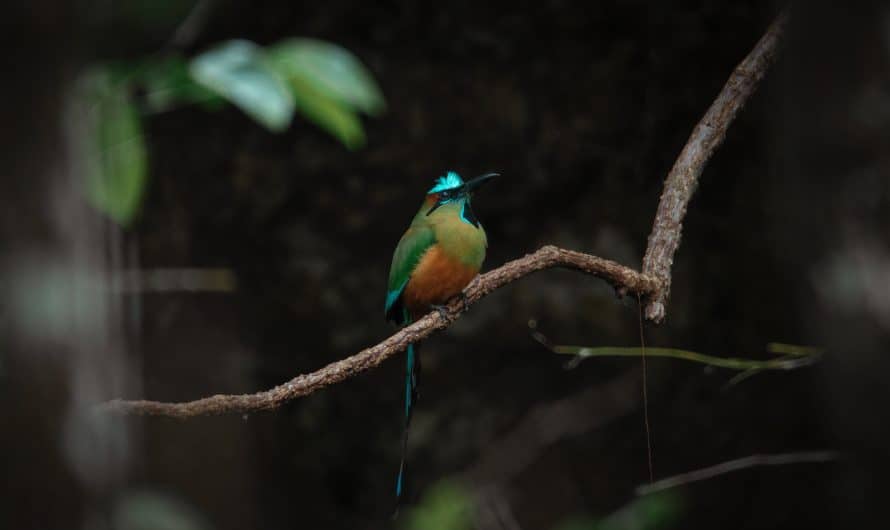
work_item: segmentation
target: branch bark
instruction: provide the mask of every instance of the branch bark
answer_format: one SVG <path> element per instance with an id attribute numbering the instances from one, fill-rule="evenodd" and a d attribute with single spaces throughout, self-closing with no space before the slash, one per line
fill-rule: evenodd
<path id="1" fill-rule="evenodd" d="M 345 359 L 332 363 L 312 373 L 300 375 L 283 384 L 259 393 L 238 395 L 216 395 L 188 402 L 174 403 L 140 400 L 113 400 L 101 405 L 102 409 L 116 413 L 165 416 L 183 419 L 201 415 L 248 412 L 275 408 L 288 401 L 306 395 L 375 367 L 388 358 L 405 349 L 409 343 L 416 342 L 449 325 L 465 310 L 464 303 L 458 299 L 448 303 L 444 316 L 434 311 L 379 343 Z M 546 246 L 533 253 L 507 263 L 478 277 L 465 290 L 467 307 L 493 291 L 528 274 L 545 269 L 557 267 L 577 270 L 606 280 L 622 293 L 630 293 L 644 297 L 649 296 L 658 289 L 657 281 L 618 263 L 590 255 L 553 246 Z"/>
<path id="2" fill-rule="evenodd" d="M 643 273 L 659 279 L 662 285 L 658 293 L 647 301 L 645 312 L 646 319 L 660 324 L 666 316 L 666 304 L 670 293 L 673 258 L 681 240 L 683 220 L 686 214 L 688 204 L 697 186 L 698 180 L 706 164 L 714 152 L 722 143 L 729 127 L 742 107 L 756 90 L 776 55 L 780 39 L 787 22 L 787 12 L 781 12 L 754 48 L 735 69 L 711 106 L 696 126 L 681 153 L 675 162 L 666 179 L 643 261 Z"/>
<path id="3" fill-rule="evenodd" d="M 749 54 L 736 68 L 712 105 L 695 129 L 666 179 L 643 263 L 643 273 L 612 261 L 579 252 L 548 246 L 479 276 L 465 291 L 467 307 L 494 290 L 533 272 L 554 267 L 573 269 L 604 279 L 615 287 L 619 295 L 634 294 L 646 300 L 646 318 L 657 323 L 663 321 L 671 282 L 671 265 L 680 241 L 683 220 L 688 204 L 704 166 L 725 137 L 726 131 L 738 112 L 757 87 L 774 58 L 788 15 L 781 13 Z M 434 311 L 379 343 L 343 360 L 332 363 L 314 372 L 300 375 L 283 384 L 263 392 L 239 395 L 216 395 L 188 402 L 174 403 L 140 400 L 113 400 L 99 405 L 104 410 L 116 413 L 167 416 L 182 419 L 203 415 L 257 411 L 275 408 L 285 402 L 306 395 L 375 367 L 388 358 L 454 321 L 466 308 L 460 300 L 451 300 L 443 316 Z"/>
<path id="4" fill-rule="evenodd" d="M 774 466 L 807 463 L 823 463 L 837 461 L 841 455 L 835 451 L 808 451 L 808 452 L 773 454 L 757 454 L 725 462 L 708 467 L 665 478 L 650 484 L 642 485 L 636 488 L 636 494 L 640 496 L 654 493 L 744 469 L 761 466 Z"/>

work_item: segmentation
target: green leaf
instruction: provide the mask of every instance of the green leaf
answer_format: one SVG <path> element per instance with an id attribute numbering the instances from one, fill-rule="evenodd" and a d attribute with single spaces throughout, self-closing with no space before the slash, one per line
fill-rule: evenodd
<path id="1" fill-rule="evenodd" d="M 87 121 L 88 133 L 86 161 L 87 177 L 87 197 L 95 207 L 123 226 L 127 226 L 135 216 L 140 207 L 147 176 L 147 153 L 143 136 L 140 117 L 129 96 L 127 85 L 113 82 L 105 70 L 93 70 L 84 77 L 84 102 L 90 107 Z"/>
<path id="2" fill-rule="evenodd" d="M 361 122 L 353 108 L 372 114 L 382 112 L 384 105 L 379 89 L 366 69 L 351 53 L 336 45 L 311 39 L 289 39 L 267 49 L 268 62 L 287 80 L 295 98 L 297 110 L 308 119 L 338 139 L 349 149 L 355 149 L 364 145 L 366 139 Z"/>
<path id="3" fill-rule="evenodd" d="M 465 486 L 457 482 L 445 479 L 431 486 L 417 505 L 409 509 L 401 523 L 401 527 L 407 530 L 470 530 L 473 526 L 473 501 Z"/>
<path id="4" fill-rule="evenodd" d="M 556 526 L 554 530 L 653 530 L 670 528 L 676 523 L 683 511 L 682 501 L 675 495 L 668 493 L 663 493 L 633 500 L 618 510 L 605 517 L 577 516 L 570 517 Z"/>
<path id="5" fill-rule="evenodd" d="M 147 490 L 130 492 L 124 495 L 112 512 L 113 528 L 120 530 L 210 530 L 211 526 L 202 513 L 180 499 L 161 492 Z"/>
<path id="6" fill-rule="evenodd" d="M 358 116 L 347 107 L 339 102 L 329 97 L 315 87 L 301 79 L 292 79 L 291 84 L 298 112 L 335 137 L 349 149 L 355 149 L 364 145 L 366 140 L 362 124 Z"/>
<path id="7" fill-rule="evenodd" d="M 381 92 L 373 77 L 360 60 L 347 50 L 337 45 L 328 42 L 312 39 L 300 38 L 286 40 L 268 48 L 268 57 L 276 69 L 290 81 L 297 79 L 323 94 L 341 103 L 370 115 L 377 115 L 385 111 L 385 103 Z"/>
<path id="8" fill-rule="evenodd" d="M 160 60 L 145 61 L 137 73 L 138 81 L 145 90 L 145 103 L 149 112 L 163 112 L 181 105 L 198 104 L 212 110 L 219 108 L 225 102 L 220 95 L 195 81 L 189 73 L 188 64 L 185 59 L 179 56 L 173 56 Z"/>
<path id="9" fill-rule="evenodd" d="M 220 95 L 243 110 L 247 114 L 270 130 L 280 132 L 288 127 L 294 112 L 294 99 L 285 81 L 269 64 L 261 48 L 251 42 L 243 40 L 232 40 L 219 45 L 192 59 L 189 66 L 189 72 L 195 81 Z"/>

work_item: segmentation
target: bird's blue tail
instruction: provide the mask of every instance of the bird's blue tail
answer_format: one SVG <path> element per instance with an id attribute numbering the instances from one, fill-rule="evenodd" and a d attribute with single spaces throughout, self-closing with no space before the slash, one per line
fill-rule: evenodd
<path id="1" fill-rule="evenodd" d="M 402 441 L 401 460 L 396 487 L 397 506 L 404 490 L 406 466 L 406 456 L 409 426 L 414 406 L 418 397 L 418 377 L 420 370 L 420 364 L 419 349 L 418 345 L 413 344 L 409 344 L 406 351 L 406 359 L 407 365 L 405 387 L 405 408 L 404 427 Z"/>

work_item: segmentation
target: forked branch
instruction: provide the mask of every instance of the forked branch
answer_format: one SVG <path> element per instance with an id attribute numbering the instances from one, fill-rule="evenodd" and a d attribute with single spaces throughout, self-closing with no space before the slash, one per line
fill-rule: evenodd
<path id="1" fill-rule="evenodd" d="M 332 363 L 314 372 L 298 376 L 285 383 L 263 392 L 239 395 L 216 395 L 188 402 L 173 403 L 139 400 L 112 400 L 101 406 L 108 411 L 129 414 L 168 416 L 182 419 L 202 415 L 247 412 L 275 408 L 288 401 L 308 394 L 356 375 L 378 365 L 388 358 L 405 349 L 408 344 L 424 339 L 435 331 L 446 327 L 457 318 L 465 308 L 464 302 L 458 299 L 448 304 L 444 315 L 434 311 L 379 343 L 345 359 Z M 550 246 L 546 246 L 533 253 L 507 263 L 478 277 L 465 290 L 467 307 L 491 292 L 513 281 L 536 271 L 556 267 L 573 269 L 602 278 L 620 290 L 643 296 L 654 294 L 658 286 L 656 281 L 618 263 L 582 253 Z"/>
<path id="2" fill-rule="evenodd" d="M 722 143 L 729 127 L 742 107 L 756 90 L 776 55 L 779 42 L 787 22 L 787 13 L 783 12 L 776 19 L 754 48 L 735 69 L 711 106 L 693 130 L 687 142 L 666 178 L 644 259 L 642 271 L 660 280 L 662 285 L 657 294 L 649 299 L 645 309 L 645 318 L 658 324 L 664 320 L 671 284 L 671 269 L 675 252 L 679 246 L 682 233 L 682 224 L 686 214 L 688 204 L 697 186 L 698 180 L 710 157 Z"/>
<path id="3" fill-rule="evenodd" d="M 474 303 L 492 291 L 535 271 L 556 267 L 573 269 L 602 278 L 613 285 L 619 293 L 639 295 L 646 302 L 646 319 L 658 323 L 664 320 L 671 282 L 671 266 L 681 238 L 682 224 L 689 202 L 706 163 L 723 140 L 730 124 L 759 84 L 774 59 L 787 17 L 784 13 L 779 15 L 755 47 L 734 71 L 716 99 L 694 130 L 666 179 L 647 248 L 641 272 L 595 256 L 551 246 L 547 246 L 480 276 L 465 290 L 467 305 Z M 238 395 L 216 395 L 189 402 L 172 403 L 138 400 L 114 400 L 100 405 L 103 409 L 117 413 L 168 416 L 182 419 L 202 415 L 255 411 L 275 408 L 288 401 L 344 380 L 376 366 L 388 358 L 405 349 L 409 343 L 418 341 L 447 326 L 459 316 L 464 307 L 460 300 L 449 303 L 445 316 L 433 312 L 381 342 L 352 356 L 330 364 L 314 372 L 300 375 L 283 384 L 261 393 Z"/>

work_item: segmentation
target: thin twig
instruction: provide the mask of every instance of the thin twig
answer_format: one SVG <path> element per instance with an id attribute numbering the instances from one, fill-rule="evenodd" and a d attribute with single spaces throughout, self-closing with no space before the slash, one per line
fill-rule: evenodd
<path id="1" fill-rule="evenodd" d="M 447 305 L 445 317 L 434 311 L 379 343 L 345 359 L 330 364 L 314 372 L 298 376 L 283 384 L 266 391 L 253 394 L 231 395 L 216 395 L 188 402 L 173 403 L 139 400 L 113 400 L 101 405 L 104 410 L 118 413 L 165 416 L 182 419 L 202 415 L 248 412 L 275 408 L 288 401 L 306 395 L 375 367 L 388 358 L 405 349 L 407 345 L 425 338 L 435 331 L 446 327 L 459 317 L 465 304 L 458 298 Z M 495 290 L 530 273 L 554 267 L 573 269 L 604 279 L 623 292 L 638 293 L 644 297 L 656 291 L 657 282 L 632 269 L 602 258 L 552 246 L 546 246 L 533 253 L 507 263 L 500 267 L 480 276 L 465 290 L 467 307 Z"/>
<path id="2" fill-rule="evenodd" d="M 646 356 L 651 357 L 671 358 L 695 362 L 728 369 L 744 371 L 753 370 L 793 370 L 816 363 L 821 355 L 815 354 L 806 356 L 790 357 L 763 360 L 727 357 L 717 357 L 686 350 L 655 347 L 646 347 Z M 539 332 L 533 332 L 533 337 L 555 353 L 562 354 L 575 355 L 581 358 L 594 357 L 637 357 L 640 352 L 639 348 L 633 347 L 587 347 L 550 344 Z"/>
<path id="3" fill-rule="evenodd" d="M 508 483 L 534 462 L 546 448 L 565 438 L 576 436 L 602 427 L 637 410 L 640 402 L 640 379 L 638 370 L 629 369 L 604 383 L 586 387 L 576 394 L 535 405 L 506 432 L 486 443 L 477 460 L 461 474 L 477 489 L 483 489 L 492 485 Z"/>
<path id="4" fill-rule="evenodd" d="M 638 294 L 638 314 L 640 341 L 640 345 L 642 364 L 642 383 L 643 387 L 642 391 L 644 416 L 644 423 L 647 447 L 647 457 L 649 478 L 649 482 L 652 483 L 654 479 L 653 456 L 648 401 L 648 388 L 647 374 L 646 351 L 644 336 L 642 305 L 641 297 Z"/>
<path id="5" fill-rule="evenodd" d="M 757 454 L 666 478 L 650 484 L 643 485 L 636 487 L 636 494 L 640 496 L 646 495 L 687 484 L 711 478 L 743 469 L 760 466 L 773 466 L 806 463 L 822 463 L 836 461 L 840 455 L 834 451 L 811 451 L 803 452 L 776 454 Z"/>
<path id="6" fill-rule="evenodd" d="M 192 45 L 198 37 L 200 32 L 213 10 L 215 0 L 198 0 L 186 17 L 178 26 L 166 45 L 167 48 L 183 49 Z"/>
<path id="7" fill-rule="evenodd" d="M 737 114 L 757 88 L 775 57 L 780 39 L 787 21 L 787 13 L 782 12 L 754 48 L 735 69 L 711 106 L 695 127 L 666 179 L 644 257 L 642 271 L 662 281 L 662 287 L 656 295 L 650 298 L 645 310 L 646 318 L 656 323 L 662 322 L 666 313 L 665 305 L 669 296 L 671 283 L 671 269 L 675 253 L 680 243 L 683 222 L 689 201 L 697 186 L 698 180 L 706 164 L 716 149 L 722 144 L 727 131 Z"/>

